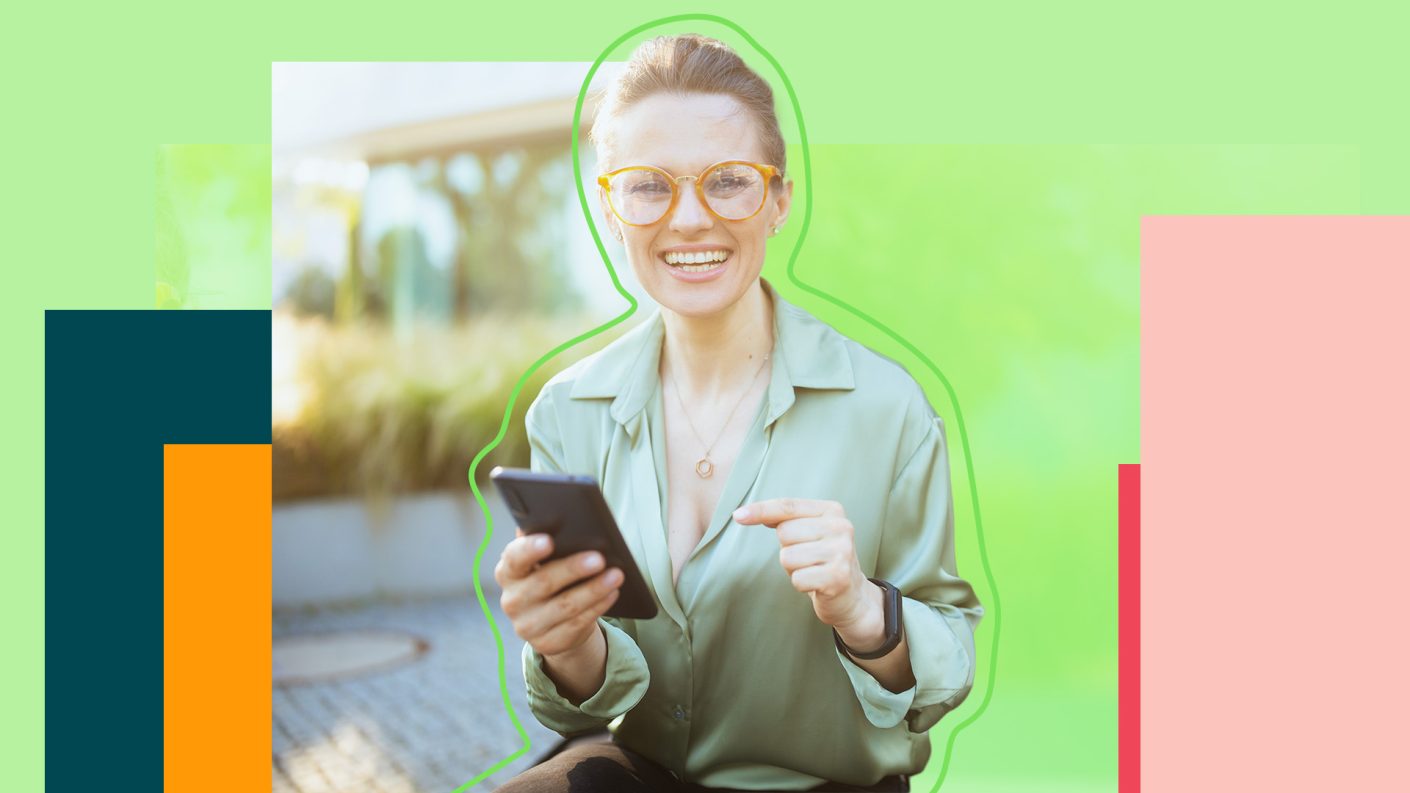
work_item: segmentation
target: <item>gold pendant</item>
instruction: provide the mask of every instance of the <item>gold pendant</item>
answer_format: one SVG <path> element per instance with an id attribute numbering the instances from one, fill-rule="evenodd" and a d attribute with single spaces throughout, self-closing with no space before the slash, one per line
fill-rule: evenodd
<path id="1" fill-rule="evenodd" d="M 708 478 L 712 475 L 713 469 L 713 465 L 706 457 L 702 457 L 695 465 L 695 471 L 700 478 Z"/>

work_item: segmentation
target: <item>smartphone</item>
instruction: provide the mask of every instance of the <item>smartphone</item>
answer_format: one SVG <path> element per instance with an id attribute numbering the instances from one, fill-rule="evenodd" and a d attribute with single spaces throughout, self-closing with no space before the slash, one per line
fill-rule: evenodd
<path id="1" fill-rule="evenodd" d="M 591 550 L 602 554 L 606 562 L 604 568 L 617 567 L 625 575 L 619 596 L 604 616 L 649 620 L 657 615 L 656 602 L 627 545 L 595 480 L 588 476 L 533 472 L 528 470 L 496 467 L 490 473 L 490 478 L 521 529 L 527 534 L 541 532 L 553 536 L 553 551 L 549 559 L 558 559 Z"/>

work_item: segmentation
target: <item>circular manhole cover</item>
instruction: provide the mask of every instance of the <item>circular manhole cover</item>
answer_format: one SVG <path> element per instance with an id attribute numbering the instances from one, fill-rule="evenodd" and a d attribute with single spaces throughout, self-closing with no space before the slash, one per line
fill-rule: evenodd
<path id="1" fill-rule="evenodd" d="M 385 630 L 349 630 L 337 632 L 304 634 L 277 638 L 272 642 L 273 684 L 278 685 L 321 682 L 388 670 L 417 659 L 429 649 L 429 643 L 418 637 L 404 632 Z"/>

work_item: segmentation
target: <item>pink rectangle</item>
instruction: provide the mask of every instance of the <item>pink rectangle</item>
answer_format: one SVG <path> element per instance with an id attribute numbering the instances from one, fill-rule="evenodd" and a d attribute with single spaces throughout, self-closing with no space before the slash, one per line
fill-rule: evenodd
<path id="1" fill-rule="evenodd" d="M 1142 445 L 1141 778 L 1148 793 L 1199 790 L 1390 790 L 1404 784 L 1405 715 L 1410 705 L 1406 629 L 1410 582 L 1410 376 L 1410 217 L 1149 217 L 1142 222 Z"/>

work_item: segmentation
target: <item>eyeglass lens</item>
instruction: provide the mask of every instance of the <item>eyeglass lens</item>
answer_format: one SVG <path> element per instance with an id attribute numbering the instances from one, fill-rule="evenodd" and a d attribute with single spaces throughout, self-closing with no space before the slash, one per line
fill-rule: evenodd
<path id="1" fill-rule="evenodd" d="M 722 218 L 736 220 L 748 218 L 761 209 L 765 196 L 766 182 L 758 170 L 746 165 L 726 165 L 711 170 L 700 185 L 710 209 Z M 611 179 L 609 195 L 617 213 L 629 223 L 644 225 L 654 223 L 663 217 L 671 203 L 674 183 L 661 174 L 654 171 L 642 169 L 624 171 Z"/>

